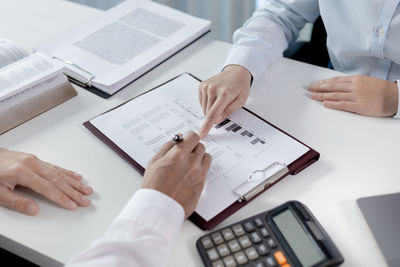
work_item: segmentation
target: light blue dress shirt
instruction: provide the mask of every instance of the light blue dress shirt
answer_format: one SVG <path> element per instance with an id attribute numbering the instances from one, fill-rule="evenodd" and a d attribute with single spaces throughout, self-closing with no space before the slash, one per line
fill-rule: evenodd
<path id="1" fill-rule="evenodd" d="M 256 11 L 251 19 L 246 22 L 244 26 L 236 31 L 233 39 L 234 45 L 226 61 L 225 66 L 232 64 L 242 65 L 248 69 L 256 80 L 263 74 L 268 65 L 281 57 L 288 44 L 295 41 L 301 28 L 308 22 L 314 22 L 320 14 L 327 31 L 327 46 L 333 69 L 353 75 L 360 74 L 391 81 L 397 81 L 400 93 L 400 0 L 270 0 L 264 7 Z M 400 103 L 396 117 L 400 117 Z"/>

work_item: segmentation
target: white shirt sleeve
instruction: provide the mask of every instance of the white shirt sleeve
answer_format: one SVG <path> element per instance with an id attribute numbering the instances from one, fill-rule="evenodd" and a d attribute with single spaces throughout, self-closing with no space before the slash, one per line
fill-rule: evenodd
<path id="1" fill-rule="evenodd" d="M 397 80 L 398 94 L 398 107 L 397 112 L 394 117 L 395 118 L 400 119 L 400 80 Z"/>
<path id="2" fill-rule="evenodd" d="M 133 196 L 124 208 L 103 237 L 93 243 L 90 248 L 68 263 L 66 266 L 70 267 L 77 266 L 110 266 L 166 266 L 168 262 L 169 253 L 174 240 L 179 232 L 184 220 L 184 211 L 181 205 L 168 196 L 158 191 L 150 189 L 139 189 Z"/>
<path id="3" fill-rule="evenodd" d="M 319 16 L 319 11 L 318 0 L 305 0 L 291 1 L 271 0 L 262 8 L 256 11 L 250 19 L 245 23 L 243 27 L 235 31 L 233 38 L 233 47 L 224 64 L 223 68 L 229 65 L 240 65 L 246 68 L 252 75 L 255 81 L 264 73 L 267 66 L 281 57 L 283 53 L 291 42 L 295 41 L 301 28 L 308 22 L 313 22 Z"/>

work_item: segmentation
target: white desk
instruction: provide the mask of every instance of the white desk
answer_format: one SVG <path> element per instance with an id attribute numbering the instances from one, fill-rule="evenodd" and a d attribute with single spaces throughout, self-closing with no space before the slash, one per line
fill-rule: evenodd
<path id="1" fill-rule="evenodd" d="M 274 207 L 290 199 L 300 200 L 307 205 L 325 228 L 341 251 L 345 259 L 344 266 L 383 266 L 384 262 L 356 206 L 355 199 L 364 196 L 399 191 L 399 174 L 400 124 L 397 120 L 372 118 L 326 109 L 320 104 L 309 99 L 304 87 L 314 81 L 338 74 L 332 71 L 284 59 L 272 67 L 259 83 L 254 86 L 247 107 L 306 143 L 321 153 L 321 159 L 298 175 L 288 177 L 226 220 L 220 226 L 227 225 L 243 218 Z M 78 87 L 78 96 L 5 134 L 0 136 L 0 147 L 34 153 L 42 159 L 79 172 L 95 190 L 92 207 L 79 209 L 73 212 L 62 209 L 40 196 L 29 191 L 23 191 L 38 202 L 41 209 L 36 217 L 31 218 L 0 206 L 0 246 L 40 265 L 52 266 L 67 262 L 72 257 L 87 247 L 93 240 L 102 235 L 130 197 L 140 186 L 141 176 L 128 164 L 82 126 L 83 122 L 183 72 L 190 72 L 204 79 L 218 72 L 229 50 L 230 45 L 203 38 L 141 78 L 108 100 L 102 99 Z M 79 24 L 87 18 L 99 15 L 100 11 L 59 0 L 2 0 L 0 6 L 0 36 L 10 38 L 27 47 L 33 47 Z M 170 266 L 201 266 L 202 262 L 195 247 L 195 241 L 204 233 L 187 220 L 175 244 L 169 263 Z"/>

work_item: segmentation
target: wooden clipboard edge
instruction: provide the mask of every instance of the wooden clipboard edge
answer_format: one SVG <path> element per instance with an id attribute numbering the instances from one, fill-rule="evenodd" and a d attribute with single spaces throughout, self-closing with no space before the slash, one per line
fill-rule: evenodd
<path id="1" fill-rule="evenodd" d="M 247 202 L 241 202 L 237 201 L 225 209 L 220 213 L 208 221 L 204 220 L 198 213 L 194 212 L 189 218 L 193 223 L 203 230 L 210 230 L 212 229 L 238 210 L 253 200 L 271 187 L 290 174 L 295 175 L 303 170 L 318 160 L 320 156 L 320 154 L 309 146 L 305 144 L 279 128 L 267 121 L 248 109 L 246 108 L 242 108 L 250 113 L 280 131 L 302 144 L 309 148 L 309 151 L 295 161 L 288 165 L 289 173 L 278 179 L 275 183 L 271 184 Z M 138 163 L 101 132 L 93 125 L 91 124 L 90 120 L 82 124 L 113 150 L 129 163 L 143 175 L 145 170 L 145 168 Z M 152 91 L 164 85 L 185 74 L 189 75 L 201 82 L 202 81 L 191 73 L 183 73 L 179 75 L 125 102 L 95 117 L 100 116 L 124 105 L 132 100 Z"/>
<path id="2" fill-rule="evenodd" d="M 111 140 L 100 131 L 92 124 L 88 121 L 83 123 L 84 126 L 102 141 L 108 146 L 115 152 L 130 164 L 142 175 L 144 174 L 145 168 L 133 159 L 125 152 L 119 147 Z"/>
<path id="3" fill-rule="evenodd" d="M 162 64 L 185 49 L 212 31 L 210 29 L 205 32 L 174 53 L 162 61 L 157 64 L 153 67 L 146 71 L 142 74 L 135 78 L 124 86 L 112 94 L 109 94 L 99 89 L 94 86 L 83 86 L 79 83 L 73 78 L 72 77 L 68 77 L 71 82 L 94 94 L 104 99 L 107 99 L 111 97 L 131 84 Z"/>

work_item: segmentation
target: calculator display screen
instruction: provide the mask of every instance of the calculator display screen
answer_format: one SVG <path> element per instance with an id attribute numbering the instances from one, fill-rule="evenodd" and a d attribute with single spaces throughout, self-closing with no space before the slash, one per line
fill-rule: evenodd
<path id="1" fill-rule="evenodd" d="M 292 249 L 303 266 L 311 266 L 325 259 L 325 257 L 309 235 L 305 231 L 296 218 L 290 209 L 288 209 L 272 217 L 273 220 L 286 240 L 289 245 Z"/>

